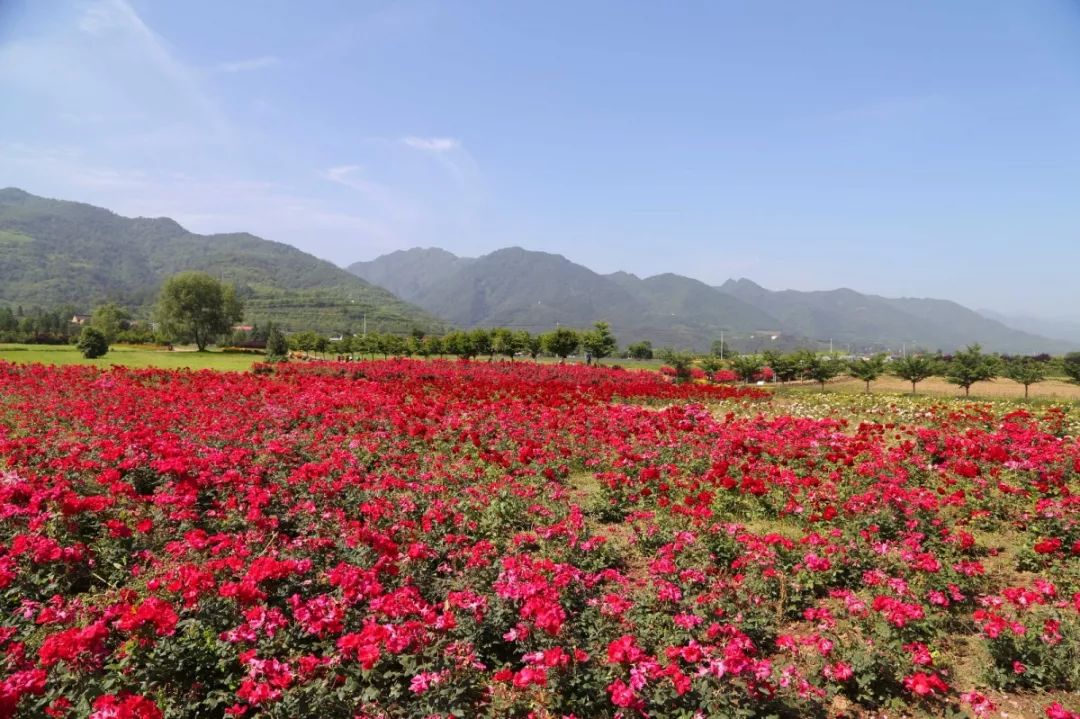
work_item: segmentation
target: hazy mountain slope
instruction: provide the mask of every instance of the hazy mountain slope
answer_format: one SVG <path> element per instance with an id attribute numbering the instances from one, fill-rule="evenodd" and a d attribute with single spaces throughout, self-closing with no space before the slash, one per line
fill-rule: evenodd
<path id="1" fill-rule="evenodd" d="M 1034 333 L 1039 335 L 1073 343 L 1080 344 L 1080 320 L 1064 318 L 1038 317 L 1025 315 L 1007 315 L 986 309 L 979 309 L 978 313 L 989 319 L 998 321 L 1013 329 Z"/>
<path id="2" fill-rule="evenodd" d="M 333 333 L 359 327 L 366 313 L 369 327 L 406 330 L 415 325 L 434 330 L 442 324 L 432 316 L 336 266 L 287 245 L 244 234 L 196 235 L 170 219 L 126 218 L 90 205 L 42 198 L 11 188 L 0 191 L 0 304 L 46 307 L 69 303 L 85 310 L 103 301 L 114 300 L 145 313 L 153 302 L 163 279 L 181 270 L 204 270 L 236 285 L 248 308 L 247 321 L 274 320 L 293 330 L 312 329 Z"/>
<path id="3" fill-rule="evenodd" d="M 923 328 L 918 319 L 891 308 L 849 289 L 808 292 L 788 290 L 771 292 L 746 279 L 728 281 L 719 289 L 774 315 L 785 329 L 811 338 L 832 339 L 837 343 L 881 342 L 904 337 Z"/>
<path id="4" fill-rule="evenodd" d="M 462 258 L 440 248 L 413 248 L 393 252 L 372 261 L 354 263 L 346 268 L 351 273 L 377 286 L 385 288 L 399 297 L 406 298 L 421 296 L 463 267 L 474 261 L 470 258 Z"/>
<path id="5" fill-rule="evenodd" d="M 533 330 L 547 329 L 559 324 L 566 326 L 587 326 L 601 318 L 622 326 L 635 314 L 645 312 L 645 306 L 614 282 L 559 255 L 508 247 L 460 265 L 456 271 L 412 297 L 417 304 L 432 311 L 441 307 L 440 315 L 457 324 L 465 326 L 518 326 Z"/>
<path id="6" fill-rule="evenodd" d="M 1065 341 L 1055 340 L 1011 328 L 996 320 L 990 319 L 953 301 L 927 298 L 877 298 L 925 322 L 942 336 L 953 338 L 950 347 L 960 346 L 976 342 L 995 350 L 1011 352 L 1063 352 L 1075 348 L 1074 344 Z"/>
<path id="7" fill-rule="evenodd" d="M 1008 352 L 1061 352 L 1070 348 L 1066 343 L 1014 330 L 951 301 L 926 299 L 894 299 L 862 294 L 849 289 L 822 291 L 770 291 L 746 279 L 727 281 L 720 289 L 774 315 L 786 331 L 823 341 L 833 340 L 834 345 L 873 346 L 896 348 L 904 343 L 928 349 L 952 350 L 977 341 L 989 350 Z"/>
<path id="8" fill-rule="evenodd" d="M 608 321 L 623 344 L 645 338 L 659 345 L 705 348 L 719 336 L 719 330 L 776 328 L 776 320 L 765 313 L 700 282 L 675 275 L 665 275 L 643 280 L 628 274 L 601 275 L 558 255 L 509 247 L 475 259 L 458 258 L 442 250 L 420 249 L 392 253 L 369 262 L 351 264 L 350 270 L 398 292 L 404 298 L 460 326 L 508 326 L 544 332 L 558 325 L 584 328 L 599 320 Z"/>
<path id="9" fill-rule="evenodd" d="M 719 329 L 751 332 L 756 330 L 779 331 L 781 323 L 769 313 L 697 280 L 670 273 L 658 275 L 642 279 L 627 273 L 617 273 L 607 276 L 648 304 L 650 316 L 662 326 L 682 327 L 689 331 L 716 336 Z"/>
<path id="10" fill-rule="evenodd" d="M 745 279 L 731 280 L 718 288 L 672 273 L 642 279 L 625 271 L 602 276 L 559 255 L 510 247 L 470 261 L 439 249 L 417 249 L 392 253 L 369 262 L 355 263 L 349 269 L 461 327 L 507 325 L 541 332 L 557 325 L 584 327 L 601 318 L 611 322 L 622 343 L 645 338 L 659 345 L 707 348 L 723 330 L 732 346 L 750 350 L 763 347 L 826 346 L 831 339 L 835 347 L 856 350 L 897 349 L 903 344 L 948 351 L 977 341 L 989 350 L 1013 352 L 1061 352 L 1073 348 L 1069 344 L 1014 330 L 950 301 L 939 300 L 891 299 L 844 289 L 817 292 L 771 291 Z"/>

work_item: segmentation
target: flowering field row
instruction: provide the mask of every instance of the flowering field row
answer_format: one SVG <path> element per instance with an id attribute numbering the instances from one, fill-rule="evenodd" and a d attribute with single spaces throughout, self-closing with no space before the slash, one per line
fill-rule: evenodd
<path id="1" fill-rule="evenodd" d="M 930 407 L 913 419 L 869 421 L 775 415 L 759 390 L 671 383 L 659 374 L 526 363 L 388 361 L 261 368 L 247 374 L 0 365 L 0 717 L 579 717 L 821 716 L 876 711 L 993 716 L 1003 697 L 1033 695 L 1048 717 L 1072 717 L 1069 695 L 1080 687 L 1080 526 L 1076 519 L 1080 447 L 1062 410 L 1001 412 L 972 404 Z"/>

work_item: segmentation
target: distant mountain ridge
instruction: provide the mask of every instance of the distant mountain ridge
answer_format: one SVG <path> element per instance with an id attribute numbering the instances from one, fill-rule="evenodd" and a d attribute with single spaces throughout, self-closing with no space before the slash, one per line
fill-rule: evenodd
<path id="1" fill-rule="evenodd" d="M 459 258 L 441 249 L 414 249 L 390 253 L 371 262 L 356 262 L 347 269 L 372 283 L 378 283 L 457 326 L 508 326 L 540 333 L 556 326 L 587 327 L 600 318 L 612 323 L 623 342 L 647 338 L 655 343 L 685 346 L 707 345 L 719 315 L 729 319 L 738 326 L 754 329 L 776 327 L 776 319 L 744 302 L 697 281 L 671 274 L 642 280 L 626 273 L 603 276 L 562 256 L 515 247 L 498 250 L 478 258 Z"/>
<path id="2" fill-rule="evenodd" d="M 986 309 L 979 309 L 978 312 L 989 319 L 996 320 L 1009 327 L 1072 343 L 1080 344 L 1080 319 L 1074 319 L 1039 317 L 1024 315 L 1008 315 Z"/>
<path id="3" fill-rule="evenodd" d="M 127 218 L 91 205 L 39 197 L 14 188 L 0 190 L 0 304 L 49 307 L 70 304 L 84 312 L 100 302 L 114 301 L 146 313 L 152 304 L 163 280 L 178 271 L 201 270 L 235 284 L 247 307 L 246 322 L 272 320 L 292 330 L 312 329 L 329 333 L 361 329 L 365 320 L 372 329 L 406 331 L 415 326 L 429 331 L 443 328 L 441 320 L 338 267 L 286 244 L 270 241 L 245 233 L 197 235 L 168 218 Z"/>
<path id="4" fill-rule="evenodd" d="M 104 301 L 116 301 L 146 316 L 165 277 L 183 270 L 203 270 L 235 284 L 247 307 L 246 322 L 275 321 L 289 330 L 313 330 L 325 333 L 370 330 L 439 332 L 450 326 L 509 326 L 541 332 L 558 325 L 585 327 L 600 319 L 609 320 L 622 343 L 647 339 L 658 345 L 705 349 L 723 333 L 731 345 L 749 350 L 833 344 L 859 351 L 900 348 L 901 344 L 948 351 L 976 341 L 995 352 L 1056 353 L 1077 349 L 1080 328 L 1045 326 L 1062 339 L 1052 339 L 1006 325 L 1016 320 L 980 314 L 948 300 L 879 297 L 846 289 L 813 292 L 771 291 L 746 279 L 731 280 L 718 287 L 672 273 L 643 278 L 624 272 L 603 275 L 559 255 L 510 247 L 476 258 L 461 258 L 437 247 L 399 251 L 343 269 L 291 246 L 243 233 L 198 235 L 167 218 L 127 218 L 92 205 L 38 197 L 16 188 L 0 189 L 0 304 L 48 307 L 69 304 L 83 312 Z"/>
<path id="5" fill-rule="evenodd" d="M 642 279 L 625 271 L 602 275 L 561 256 L 511 247 L 476 258 L 460 258 L 440 248 L 418 248 L 393 252 L 370 261 L 353 263 L 346 269 L 459 326 L 508 326 L 540 331 L 557 325 L 584 327 L 599 319 L 608 320 L 623 343 L 647 338 L 657 344 L 705 349 L 725 331 L 732 344 L 746 349 L 825 345 L 862 351 L 907 347 L 950 351 L 978 341 L 987 350 L 1018 353 L 1061 352 L 1075 349 L 1077 344 L 1020 331 L 948 300 L 880 297 L 845 289 L 812 292 L 768 290 L 747 279 L 729 280 L 717 288 L 687 277 L 668 273 Z"/>

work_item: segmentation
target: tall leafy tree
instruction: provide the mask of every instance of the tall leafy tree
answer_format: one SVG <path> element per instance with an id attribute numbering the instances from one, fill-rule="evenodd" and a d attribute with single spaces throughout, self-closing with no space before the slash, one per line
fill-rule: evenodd
<path id="1" fill-rule="evenodd" d="M 526 331 L 522 331 L 523 343 L 526 351 L 529 355 L 531 359 L 536 360 L 539 355 L 543 350 L 543 341 L 541 335 L 534 335 Z"/>
<path id="2" fill-rule="evenodd" d="M 858 358 L 848 363 L 847 369 L 850 376 L 865 382 L 866 388 L 866 393 L 870 393 L 870 387 L 871 383 L 879 378 L 885 372 L 885 355 L 879 354 L 869 358 Z"/>
<path id="3" fill-rule="evenodd" d="M 167 279 L 162 288 L 155 312 L 158 321 L 164 334 L 176 341 L 193 341 L 201 352 L 218 337 L 230 331 L 232 324 L 243 317 L 243 308 L 232 286 L 224 284 L 206 273 L 192 271 L 180 273 Z"/>
<path id="4" fill-rule="evenodd" d="M 650 341 L 646 340 L 630 344 L 627 348 L 627 357 L 631 359 L 640 360 L 647 360 L 653 358 L 653 349 Z"/>
<path id="5" fill-rule="evenodd" d="M 590 353 L 597 362 L 606 357 L 613 355 L 617 350 L 617 340 L 610 330 L 610 326 L 607 322 L 599 321 L 594 324 L 594 328 L 584 333 L 581 339 L 582 345 L 586 351 Z"/>
<path id="6" fill-rule="evenodd" d="M 971 387 L 975 382 L 984 381 L 990 381 L 997 376 L 999 366 L 998 359 L 994 356 L 983 353 L 980 345 L 976 343 L 968 346 L 964 350 L 956 352 L 948 363 L 945 370 L 945 380 L 962 388 L 965 392 L 965 396 L 969 396 Z"/>
<path id="7" fill-rule="evenodd" d="M 271 327 L 268 334 L 266 344 L 266 352 L 268 361 L 275 362 L 280 362 L 287 361 L 289 348 L 287 339 L 281 331 L 276 327 Z"/>
<path id="8" fill-rule="evenodd" d="M 493 359 L 495 353 L 492 332 L 492 330 L 484 328 L 475 328 L 468 333 L 472 343 L 476 355 L 489 355 L 489 358 Z"/>
<path id="9" fill-rule="evenodd" d="M 575 353 L 581 345 L 581 338 L 579 333 L 573 329 L 561 327 L 543 335 L 543 343 L 545 350 L 563 360 L 570 355 Z"/>
<path id="10" fill-rule="evenodd" d="M 111 302 L 97 307 L 92 311 L 90 325 L 101 332 L 109 343 L 115 342 L 120 332 L 129 328 L 131 318 L 128 312 L 115 303 Z"/>
<path id="11" fill-rule="evenodd" d="M 1024 386 L 1024 396 L 1026 400 L 1029 396 L 1029 386 L 1045 380 L 1047 373 L 1045 364 L 1031 357 L 1021 357 L 1012 359 L 1004 365 L 1003 374 L 1006 378 L 1010 379 Z"/>
<path id="12" fill-rule="evenodd" d="M 912 355 L 893 362 L 891 369 L 893 374 L 912 383 L 912 394 L 916 394 L 916 388 L 918 383 L 937 374 L 940 370 L 938 364 L 933 358 L 922 355 Z"/>
<path id="13" fill-rule="evenodd" d="M 505 328 L 496 328 L 492 333 L 492 349 L 495 354 L 499 354 L 508 357 L 512 362 L 516 353 L 523 349 L 520 335 L 512 330 Z"/>
<path id="14" fill-rule="evenodd" d="M 1062 364 L 1062 368 L 1069 380 L 1075 383 L 1080 383 L 1080 352 L 1070 352 L 1063 357 Z"/>

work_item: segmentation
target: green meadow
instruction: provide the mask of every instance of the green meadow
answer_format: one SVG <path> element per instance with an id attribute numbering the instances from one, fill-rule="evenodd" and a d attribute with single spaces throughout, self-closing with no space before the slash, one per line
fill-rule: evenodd
<path id="1" fill-rule="evenodd" d="M 81 354 L 73 345 L 0 344 L 0 360 L 21 363 L 38 363 L 58 365 L 79 364 L 107 367 L 114 365 L 138 368 L 152 367 L 170 369 L 210 369 L 226 371 L 244 371 L 262 359 L 262 355 L 231 353 L 216 351 L 198 352 L 184 348 L 172 350 L 122 346 L 113 346 L 105 356 L 92 360 L 83 358 Z"/>

